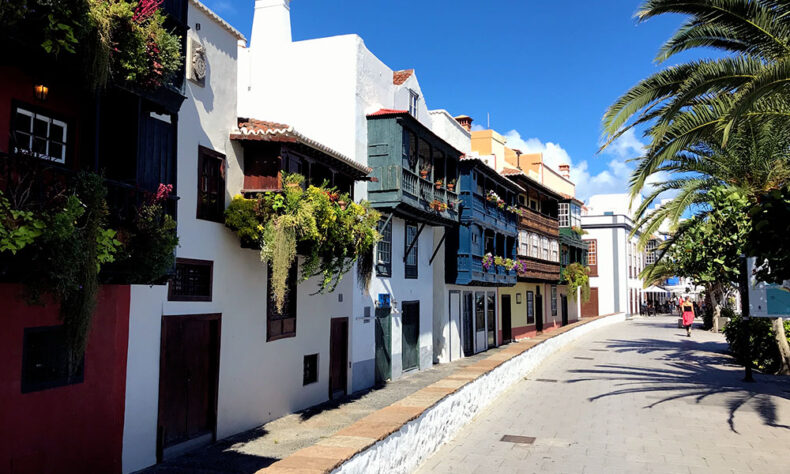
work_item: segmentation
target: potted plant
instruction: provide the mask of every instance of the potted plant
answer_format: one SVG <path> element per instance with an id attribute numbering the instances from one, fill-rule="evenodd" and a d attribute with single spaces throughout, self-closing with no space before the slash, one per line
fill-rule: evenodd
<path id="1" fill-rule="evenodd" d="M 435 187 L 437 190 L 442 188 L 443 182 L 441 179 L 439 179 L 435 181 Z"/>
<path id="2" fill-rule="evenodd" d="M 420 177 L 423 179 L 427 179 L 431 169 L 430 167 L 431 166 L 426 164 L 422 166 L 419 173 L 420 173 Z"/>
<path id="3" fill-rule="evenodd" d="M 453 192 L 455 187 L 456 181 L 456 179 L 451 179 L 447 184 L 447 189 L 452 192 Z"/>
<path id="4" fill-rule="evenodd" d="M 495 259 L 491 253 L 487 253 L 483 258 L 482 261 L 482 265 L 484 269 L 484 270 L 488 271 L 493 264 Z"/>

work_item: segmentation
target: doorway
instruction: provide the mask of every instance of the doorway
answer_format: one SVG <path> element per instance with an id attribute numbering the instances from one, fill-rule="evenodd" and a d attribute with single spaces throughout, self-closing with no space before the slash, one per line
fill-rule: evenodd
<path id="1" fill-rule="evenodd" d="M 496 328 L 496 294 L 492 292 L 488 292 L 486 295 L 486 301 L 487 309 L 486 307 L 487 323 L 487 348 L 496 347 L 497 343 L 496 337 L 497 333 Z"/>
<path id="2" fill-rule="evenodd" d="M 391 328 L 391 308 L 377 308 L 375 322 L 375 376 L 377 384 L 382 384 L 391 378 L 391 339 L 392 335 Z"/>
<path id="3" fill-rule="evenodd" d="M 468 357 L 474 354 L 474 339 L 473 316 L 473 311 L 474 305 L 472 292 L 464 292 L 463 295 L 462 318 L 462 326 L 463 350 L 464 356 Z"/>
<path id="4" fill-rule="evenodd" d="M 329 395 L 330 399 L 338 399 L 343 397 L 347 394 L 348 352 L 348 318 L 332 318 L 330 330 L 330 357 L 329 380 Z"/>
<path id="5" fill-rule="evenodd" d="M 569 323 L 568 312 L 568 300 L 567 295 L 561 295 L 561 307 L 562 325 L 564 326 L 568 324 Z"/>
<path id="6" fill-rule="evenodd" d="M 543 331 L 543 297 L 540 291 L 540 286 L 536 286 L 535 307 L 536 329 L 535 331 L 539 333 Z"/>
<path id="7" fill-rule="evenodd" d="M 180 453 L 187 449 L 212 442 L 216 439 L 217 395 L 220 348 L 221 314 L 163 316 L 160 349 L 159 397 L 157 435 L 157 461 Z"/>
<path id="8" fill-rule="evenodd" d="M 508 343 L 512 342 L 511 312 L 511 296 L 503 294 L 501 298 L 502 318 L 502 334 L 503 343 Z"/>
<path id="9" fill-rule="evenodd" d="M 401 341 L 402 365 L 403 371 L 419 368 L 419 300 L 412 302 L 402 302 L 402 336 Z"/>

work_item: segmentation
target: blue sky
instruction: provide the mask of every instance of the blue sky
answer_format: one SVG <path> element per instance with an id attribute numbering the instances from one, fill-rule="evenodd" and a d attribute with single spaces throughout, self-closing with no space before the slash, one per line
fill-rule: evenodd
<path id="1" fill-rule="evenodd" d="M 360 35 L 370 50 L 393 69 L 415 68 L 428 108 L 446 108 L 452 115 L 465 114 L 472 116 L 476 124 L 485 126 L 489 115 L 491 127 L 508 136 L 510 146 L 527 151 L 544 151 L 548 163 L 570 162 L 579 197 L 584 199 L 595 193 L 625 192 L 631 167 L 627 160 L 638 155 L 642 145 L 639 135 L 630 133 L 603 154 L 597 154 L 601 136 L 600 120 L 607 106 L 639 80 L 665 66 L 652 61 L 661 43 L 681 24 L 683 17 L 671 16 L 637 24 L 633 16 L 641 0 L 399 0 L 294 0 L 291 5 L 293 38 L 297 40 L 352 33 Z M 249 38 L 254 0 L 202 0 Z M 690 58 L 686 55 L 675 59 L 671 63 Z"/>

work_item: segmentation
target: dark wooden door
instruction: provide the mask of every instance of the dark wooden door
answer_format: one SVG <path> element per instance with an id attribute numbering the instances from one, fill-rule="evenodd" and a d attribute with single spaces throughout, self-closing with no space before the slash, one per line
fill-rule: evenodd
<path id="1" fill-rule="evenodd" d="M 581 312 L 582 317 L 589 317 L 598 316 L 599 314 L 598 292 L 598 288 L 590 288 L 590 297 L 587 302 L 582 304 Z"/>
<path id="2" fill-rule="evenodd" d="M 402 370 L 405 371 L 419 367 L 419 302 L 404 302 L 402 305 Z"/>
<path id="3" fill-rule="evenodd" d="M 163 449 L 194 438 L 208 434 L 215 434 L 216 422 L 216 409 L 219 357 L 220 315 L 198 315 L 196 316 L 171 316 L 163 317 L 161 341 L 159 394 L 158 449 L 160 457 Z"/>
<path id="4" fill-rule="evenodd" d="M 541 332 L 543 329 L 543 296 L 540 294 L 536 294 L 535 299 L 535 307 L 536 329 L 537 332 Z"/>
<path id="5" fill-rule="evenodd" d="M 331 320 L 330 341 L 330 363 L 329 386 L 329 395 L 331 399 L 336 399 L 345 396 L 347 392 L 348 354 L 348 318 L 334 318 Z"/>
<path id="6" fill-rule="evenodd" d="M 463 343 L 463 348 L 464 356 L 470 356 L 474 354 L 474 342 L 473 313 L 474 309 L 473 292 L 466 292 L 463 294 L 462 311 Z"/>
<path id="7" fill-rule="evenodd" d="M 391 379 L 391 313 L 390 308 L 380 308 L 376 310 L 375 327 L 375 369 L 376 383 L 379 384 Z"/>
<path id="8" fill-rule="evenodd" d="M 501 301 L 502 315 L 502 330 L 503 334 L 502 336 L 504 344 L 512 341 L 511 304 L 511 295 L 502 295 Z"/>
<path id="9" fill-rule="evenodd" d="M 168 123 L 152 116 L 150 111 L 144 109 L 140 119 L 140 127 L 137 162 L 138 170 L 138 177 L 137 184 L 145 189 L 155 191 L 160 183 L 170 184 L 175 182 L 176 165 L 175 154 L 175 144 L 176 128 L 175 123 Z"/>
<path id="10" fill-rule="evenodd" d="M 568 316 L 568 302 L 567 295 L 561 295 L 561 307 L 562 325 L 564 326 L 568 324 L 569 323 Z"/>

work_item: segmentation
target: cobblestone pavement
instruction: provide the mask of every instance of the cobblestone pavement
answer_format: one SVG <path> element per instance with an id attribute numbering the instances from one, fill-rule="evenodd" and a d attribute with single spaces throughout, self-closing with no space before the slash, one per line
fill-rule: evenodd
<path id="1" fill-rule="evenodd" d="M 677 317 L 638 318 L 591 333 L 548 359 L 524 380 L 514 385 L 420 467 L 419 472 L 463 474 L 505 472 L 619 473 L 643 472 L 790 473 L 790 378 L 755 374 L 756 384 L 742 383 L 743 369 L 733 364 L 722 336 L 697 329 L 689 339 L 676 325 Z M 506 435 L 534 438 L 532 445 L 529 439 L 500 440 Z"/>

